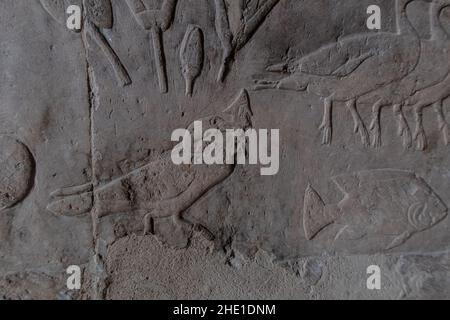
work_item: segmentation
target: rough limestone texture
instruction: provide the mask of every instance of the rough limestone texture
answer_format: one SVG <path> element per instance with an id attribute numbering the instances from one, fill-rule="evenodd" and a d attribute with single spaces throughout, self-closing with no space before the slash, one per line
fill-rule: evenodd
<path id="1" fill-rule="evenodd" d="M 1 0 L 0 5 L 0 267 L 0 299 L 450 299 L 450 148 L 450 0 L 183 0 Z M 192 122 L 202 119 L 209 129 L 280 129 L 280 171 L 274 176 L 260 176 L 261 165 L 175 165 L 169 155 L 176 144 L 170 141 L 174 129 L 191 127 Z M 83 18 L 80 31 L 74 32 L 66 27 L 68 5 L 80 5 Z M 381 31 L 366 29 L 367 6 L 375 4 L 381 8 Z M 81 290 L 68 290 L 66 269 L 75 264 L 83 270 Z M 381 290 L 367 290 L 367 268 L 374 264 L 381 268 Z"/>

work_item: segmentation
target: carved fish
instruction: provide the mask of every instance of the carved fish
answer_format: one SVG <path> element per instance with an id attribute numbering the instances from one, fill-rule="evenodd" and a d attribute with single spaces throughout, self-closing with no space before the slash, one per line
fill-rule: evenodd
<path id="1" fill-rule="evenodd" d="M 375 236 L 380 236 L 387 240 L 388 245 L 383 249 L 388 250 L 402 245 L 415 234 L 431 228 L 440 222 L 447 216 L 448 208 L 426 182 L 411 172 L 387 169 L 358 172 L 354 174 L 338 176 L 332 179 L 345 197 L 338 204 L 326 205 L 318 193 L 309 185 L 305 193 L 303 215 L 303 226 L 307 240 L 311 240 L 333 225 L 336 232 L 335 240 L 362 240 Z"/>
<path id="2" fill-rule="evenodd" d="M 189 25 L 186 33 L 181 45 L 180 55 L 180 59 L 182 68 L 182 72 L 186 83 L 186 95 L 191 96 L 193 91 L 193 85 L 196 78 L 200 75 L 202 68 L 204 56 L 203 41 L 203 35 L 201 29 L 198 27 L 193 25 Z"/>

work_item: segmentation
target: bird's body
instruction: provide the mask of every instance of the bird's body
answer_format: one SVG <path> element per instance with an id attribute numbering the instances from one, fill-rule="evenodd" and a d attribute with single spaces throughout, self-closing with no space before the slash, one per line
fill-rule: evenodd
<path id="1" fill-rule="evenodd" d="M 355 131 L 359 132 L 365 146 L 369 143 L 368 132 L 356 108 L 356 101 L 359 97 L 403 78 L 415 69 L 418 63 L 420 55 L 420 40 L 417 33 L 409 21 L 406 14 L 406 5 L 414 0 L 396 0 L 397 19 L 398 29 L 396 34 L 387 32 L 358 34 L 342 38 L 294 62 L 270 67 L 268 71 L 283 71 L 289 75 L 278 81 L 259 80 L 255 86 L 257 90 L 269 88 L 311 92 L 323 98 L 325 102 L 324 116 L 321 128 L 323 132 L 323 143 L 328 145 L 331 141 L 331 133 L 332 129 L 331 116 L 333 101 L 345 101 L 352 114 L 355 124 Z"/>
<path id="2" fill-rule="evenodd" d="M 140 213 L 144 215 L 145 228 L 146 232 L 150 231 L 151 219 L 158 218 L 173 217 L 176 223 L 183 223 L 181 214 L 203 196 L 208 191 L 231 175 L 235 168 L 234 164 L 211 165 L 201 164 L 174 164 L 172 157 L 172 152 L 166 152 L 157 159 L 127 174 L 101 186 L 94 186 L 90 183 L 82 186 L 60 189 L 52 194 L 53 201 L 48 205 L 48 210 L 58 215 L 74 217 L 92 213 L 101 218 L 112 214 L 129 213 Z M 204 129 L 217 128 L 222 131 L 227 129 L 238 128 L 245 129 L 251 125 L 251 112 L 247 93 L 244 89 L 239 96 L 227 110 L 225 114 L 213 116 L 202 119 Z"/>
<path id="3" fill-rule="evenodd" d="M 406 100 L 416 93 L 427 89 L 442 82 L 450 72 L 450 40 L 448 35 L 442 27 L 440 21 L 440 14 L 442 9 L 450 5 L 450 0 L 434 0 L 430 8 L 431 38 L 427 39 L 421 40 L 421 52 L 419 61 L 415 69 L 406 76 L 401 79 L 361 97 L 358 100 L 359 103 L 373 103 L 373 119 L 370 127 L 373 132 L 373 146 L 377 147 L 381 146 L 380 118 L 380 113 L 383 106 L 394 106 L 394 111 L 398 118 L 399 133 L 403 138 L 404 147 L 409 147 L 412 141 L 412 137 L 408 126 L 406 120 L 403 115 L 402 110 Z M 439 61 L 438 66 L 435 61 Z"/>
<path id="4" fill-rule="evenodd" d="M 82 188 L 61 197 L 61 190 L 52 195 L 58 199 L 49 205 L 49 210 L 59 215 L 74 216 L 79 216 L 93 211 L 99 219 L 114 214 L 141 214 L 146 217 L 145 222 L 146 233 L 150 230 L 150 219 L 154 218 L 177 217 L 194 203 L 209 190 L 227 178 L 234 171 L 234 165 L 217 165 L 213 166 L 203 165 L 176 165 L 172 163 L 171 153 L 167 152 L 154 161 L 104 185 L 94 188 L 89 184 Z"/>
<path id="5" fill-rule="evenodd" d="M 234 171 L 234 165 L 175 165 L 172 161 L 170 151 L 156 160 L 130 173 L 95 190 L 94 195 L 95 210 L 100 217 L 117 213 L 130 213 L 138 211 L 152 212 L 152 217 L 159 218 L 168 217 L 177 212 L 184 211 L 206 192 L 229 176 Z"/>
<path id="6" fill-rule="evenodd" d="M 413 70 L 416 66 L 420 51 L 416 37 L 403 37 L 390 33 L 378 33 L 380 34 L 356 35 L 344 38 L 333 44 L 326 46 L 294 63 L 296 71 L 289 77 L 279 82 L 279 89 L 289 89 L 289 81 L 294 82 L 302 91 L 306 86 L 308 91 L 322 97 L 331 97 L 336 101 L 347 101 L 402 78 Z M 389 50 L 385 48 L 386 43 L 390 44 Z M 404 50 L 408 46 L 411 50 Z"/>

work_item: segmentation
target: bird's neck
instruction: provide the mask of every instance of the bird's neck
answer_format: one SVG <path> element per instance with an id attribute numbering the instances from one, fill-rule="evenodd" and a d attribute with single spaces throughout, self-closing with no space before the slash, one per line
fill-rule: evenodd
<path id="1" fill-rule="evenodd" d="M 448 40 L 449 36 L 442 26 L 440 19 L 440 14 L 444 6 L 440 5 L 441 4 L 432 3 L 430 9 L 431 32 L 431 39 L 434 40 Z"/>
<path id="2" fill-rule="evenodd" d="M 406 10 L 407 6 L 412 0 L 396 0 L 396 9 L 397 29 L 397 33 L 402 34 L 417 34 L 417 33 L 408 18 Z"/>

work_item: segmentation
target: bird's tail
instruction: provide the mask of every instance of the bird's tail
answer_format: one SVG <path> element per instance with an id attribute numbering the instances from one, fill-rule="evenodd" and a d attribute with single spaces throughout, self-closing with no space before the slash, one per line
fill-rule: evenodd
<path id="1" fill-rule="evenodd" d="M 93 185 L 90 183 L 84 185 L 66 188 L 59 189 L 51 194 L 51 200 L 47 207 L 48 210 L 58 216 L 79 217 L 89 213 L 93 207 Z"/>

